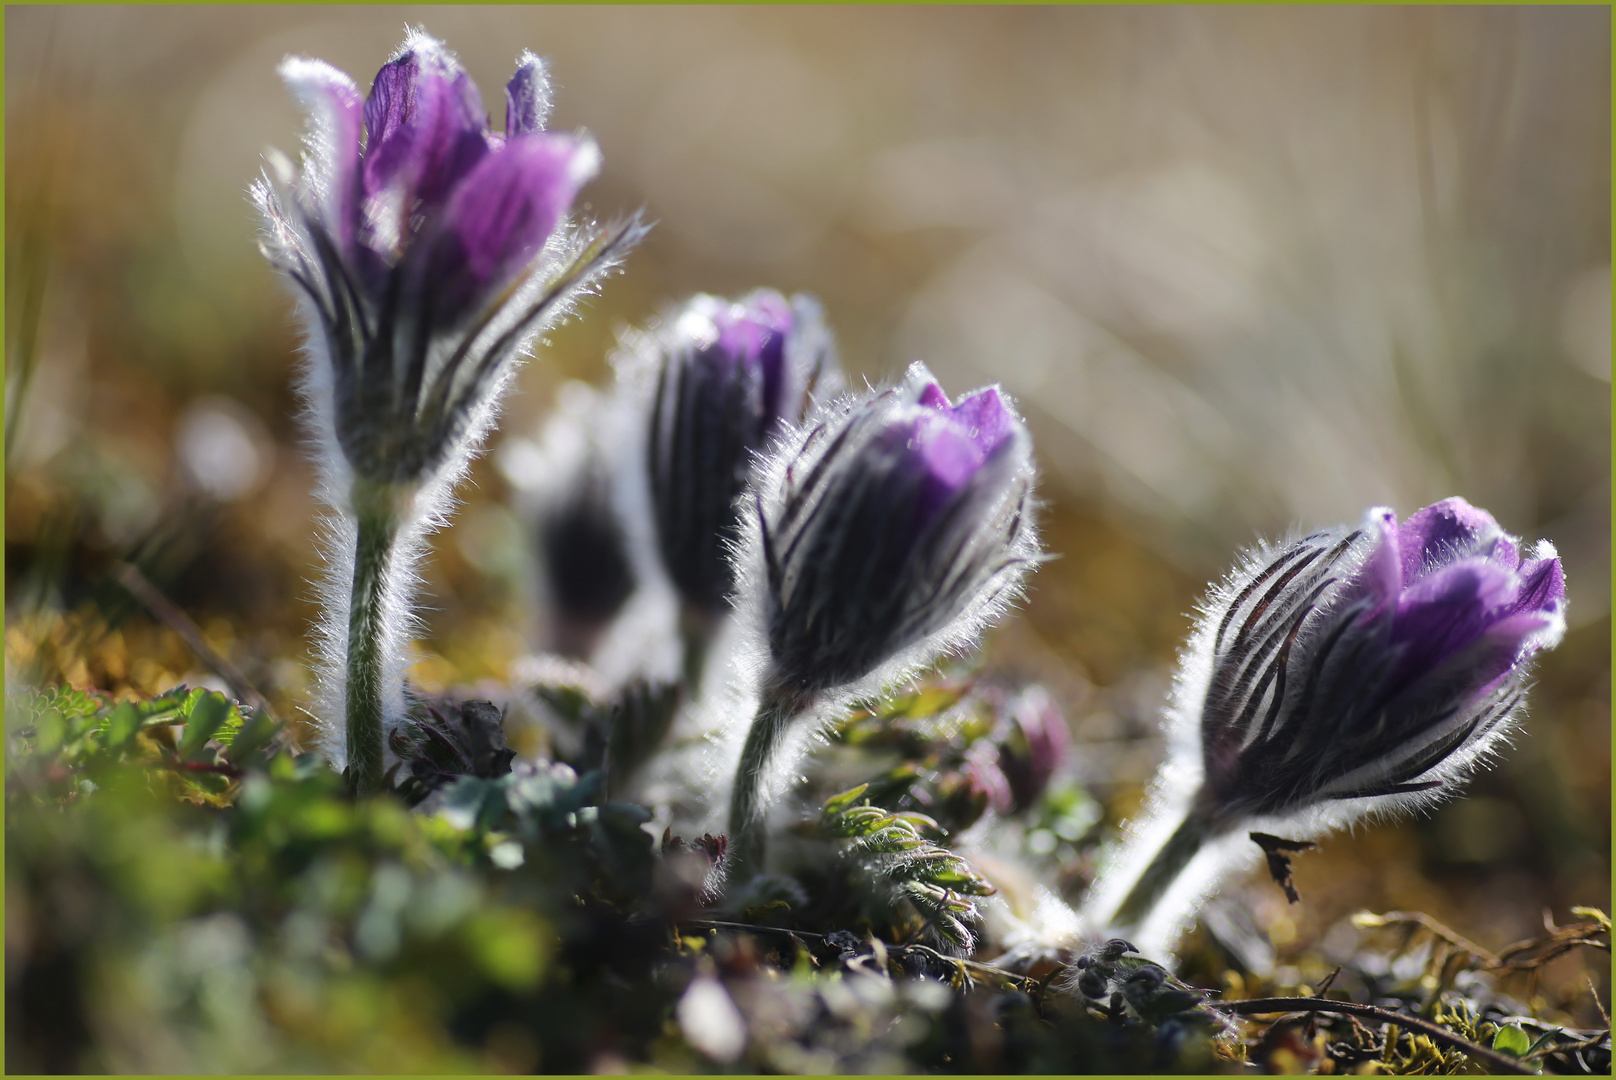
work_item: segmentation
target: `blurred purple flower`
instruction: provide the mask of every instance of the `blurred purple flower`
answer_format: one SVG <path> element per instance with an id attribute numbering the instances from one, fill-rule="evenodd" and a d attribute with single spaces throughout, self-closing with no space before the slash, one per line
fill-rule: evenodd
<path id="1" fill-rule="evenodd" d="M 301 173 L 285 164 L 254 186 L 254 195 L 265 217 L 265 254 L 301 288 L 311 303 L 311 347 L 328 355 L 329 376 L 310 374 L 313 387 L 329 383 L 336 441 L 355 474 L 375 482 L 420 482 L 480 437 L 512 361 L 537 331 L 624 254 L 642 231 L 634 220 L 607 228 L 565 229 L 565 219 L 580 188 L 599 170 L 599 151 L 590 138 L 540 131 L 549 104 L 543 63 L 525 52 L 507 89 L 506 135 L 491 133 L 477 89 L 442 43 L 415 29 L 378 75 L 366 100 L 346 75 L 322 61 L 289 57 L 280 68 L 283 79 L 311 113 Z"/>
<path id="2" fill-rule="evenodd" d="M 789 300 L 774 290 L 760 289 L 734 302 L 699 294 L 669 315 L 660 331 L 642 338 L 639 352 L 655 371 L 646 456 L 658 555 L 685 604 L 709 620 L 727 612 L 734 582 L 729 553 L 739 536 L 736 503 L 756 455 L 783 424 L 799 422 L 813 392 L 835 377 L 832 344 L 817 300 L 800 294 Z"/>
<path id="3" fill-rule="evenodd" d="M 990 810 L 997 814 L 1007 813 L 1013 808 L 1014 800 L 1011 785 L 992 744 L 982 739 L 972 746 L 957 769 L 944 774 L 938 785 L 938 817 L 950 831 L 959 831 L 969 827 Z"/>
<path id="4" fill-rule="evenodd" d="M 1030 807 L 1043 793 L 1053 776 L 1065 762 L 1071 737 L 1064 718 L 1054 698 L 1043 687 L 1031 686 L 1017 694 L 1004 704 L 1001 711 L 1008 723 L 999 746 L 998 764 L 1007 781 L 1011 795 L 1009 809 L 1020 810 Z"/>

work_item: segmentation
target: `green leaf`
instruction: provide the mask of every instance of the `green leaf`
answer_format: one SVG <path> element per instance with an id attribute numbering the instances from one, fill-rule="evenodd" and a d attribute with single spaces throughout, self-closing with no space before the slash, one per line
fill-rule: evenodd
<path id="1" fill-rule="evenodd" d="M 278 731 L 279 725 L 261 708 L 252 714 L 232 733 L 221 735 L 221 742 L 227 742 L 226 759 L 233 764 L 240 764 L 256 751 L 268 744 Z"/>
<path id="2" fill-rule="evenodd" d="M 848 809 L 862 797 L 868 788 L 868 784 L 863 784 L 831 797 L 824 805 L 823 812 L 827 817 L 839 815 Z"/>
<path id="3" fill-rule="evenodd" d="M 204 692 L 195 698 L 189 710 L 189 718 L 177 751 L 180 758 L 186 760 L 195 760 L 207 741 L 215 735 L 230 717 L 233 707 L 221 694 Z"/>
<path id="4" fill-rule="evenodd" d="M 134 703 L 123 702 L 113 708 L 109 714 L 105 728 L 105 739 L 108 749 L 116 750 L 125 747 L 142 726 L 143 718 L 139 709 Z"/>
<path id="5" fill-rule="evenodd" d="M 1516 1025 L 1507 1025 L 1498 1029 L 1493 1040 L 1492 1048 L 1519 1058 L 1531 1048 L 1532 1040 L 1524 1029 Z"/>

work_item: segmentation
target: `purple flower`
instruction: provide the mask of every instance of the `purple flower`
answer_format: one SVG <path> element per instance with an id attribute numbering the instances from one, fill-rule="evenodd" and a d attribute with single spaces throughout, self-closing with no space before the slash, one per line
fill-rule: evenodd
<path id="1" fill-rule="evenodd" d="M 1014 598 L 1040 554 L 1031 517 L 1032 443 L 1023 423 L 996 387 L 984 388 L 952 404 L 923 364 L 916 362 L 899 387 L 863 398 L 843 398 L 822 407 L 801 427 L 788 429 L 753 473 L 753 506 L 737 556 L 746 624 L 763 652 L 758 709 L 747 732 L 731 794 L 729 828 L 736 843 L 733 873 L 756 873 L 763 860 L 764 791 L 786 732 L 794 723 L 859 695 L 879 691 L 946 650 L 965 648 Z M 963 793 L 992 794 L 987 760 L 964 780 Z M 1000 795 L 1010 793 L 999 775 Z"/>
<path id="2" fill-rule="evenodd" d="M 984 388 L 952 404 L 922 364 L 914 364 L 902 386 L 862 401 L 844 402 L 778 450 L 760 476 L 757 521 L 765 627 L 774 686 L 806 699 L 826 690 L 857 683 L 884 668 L 907 668 L 930 659 L 943 649 L 964 646 L 1015 594 L 1038 555 L 1029 509 L 1033 476 L 1031 441 L 1022 422 L 996 387 Z"/>
<path id="3" fill-rule="evenodd" d="M 302 389 L 319 456 L 323 498 L 337 511 L 328 534 L 329 577 L 322 589 L 320 712 L 327 751 L 358 793 L 376 792 L 386 781 L 390 743 L 385 733 L 405 719 L 404 668 L 417 560 L 427 531 L 445 521 L 450 492 L 494 418 L 500 392 L 527 343 L 618 261 L 645 231 L 634 218 L 603 229 L 566 223 L 575 197 L 599 167 L 599 151 L 589 139 L 540 131 L 548 108 L 547 80 L 540 61 L 525 53 L 507 90 L 506 133 L 491 133 L 476 87 L 439 41 L 413 29 L 375 79 L 367 100 L 347 76 L 321 61 L 289 57 L 279 72 L 311 114 L 301 170 L 276 155 L 252 193 L 264 217 L 263 247 L 268 258 L 298 286 L 307 339 Z"/>
<path id="4" fill-rule="evenodd" d="M 1173 754 L 1158 773 L 1145 817 L 1107 859 L 1087 905 L 1090 923 L 1125 931 L 1152 950 L 1167 951 L 1226 871 L 1261 854 L 1248 829 L 1305 841 L 1367 813 L 1409 809 L 1452 795 L 1469 770 L 1488 757 L 1512 726 L 1537 652 L 1555 646 L 1565 631 L 1565 578 L 1552 544 L 1540 540 L 1526 559 L 1490 515 L 1455 497 L 1421 510 L 1399 525 L 1392 510 L 1373 508 L 1359 529 L 1335 528 L 1253 551 L 1209 596 L 1181 664 L 1169 718 Z"/>
<path id="5" fill-rule="evenodd" d="M 646 462 L 658 554 L 685 605 L 709 620 L 727 612 L 734 582 L 728 554 L 738 538 L 739 517 L 735 505 L 756 455 L 783 424 L 799 422 L 813 392 L 835 377 L 833 349 L 817 300 L 801 294 L 789 300 L 774 290 L 760 289 L 734 302 L 699 294 L 668 316 L 659 331 L 636 340 L 636 359 L 654 371 L 655 386 L 650 405 Z"/>
<path id="6" fill-rule="evenodd" d="M 548 106 L 547 80 L 541 61 L 525 53 L 507 89 L 506 134 L 491 133 L 477 89 L 442 43 L 413 29 L 396 55 L 378 72 L 367 100 L 347 76 L 321 61 L 291 57 L 280 66 L 283 79 L 311 113 L 301 174 L 285 166 L 253 187 L 265 220 L 265 254 L 299 286 L 309 302 L 311 347 L 330 371 L 310 375 L 316 407 L 331 414 L 335 440 L 356 477 L 379 483 L 418 483 L 470 450 L 491 418 L 491 406 L 514 360 L 537 331 L 623 255 L 643 230 L 633 221 L 604 229 L 566 227 L 566 218 L 580 189 L 599 169 L 599 151 L 589 138 L 540 131 Z"/>
<path id="7" fill-rule="evenodd" d="M 1484 512 L 1455 497 L 1425 508 L 1400 525 L 1389 509 L 1373 509 L 1360 529 L 1318 533 L 1256 556 L 1209 604 L 1217 626 L 1205 626 L 1200 645 L 1211 652 L 1200 715 L 1206 800 L 1219 818 L 1283 815 L 1320 802 L 1421 796 L 1457 779 L 1508 727 L 1536 651 L 1556 644 L 1564 630 L 1565 579 L 1552 545 L 1542 541 L 1524 562 L 1516 543 Z"/>

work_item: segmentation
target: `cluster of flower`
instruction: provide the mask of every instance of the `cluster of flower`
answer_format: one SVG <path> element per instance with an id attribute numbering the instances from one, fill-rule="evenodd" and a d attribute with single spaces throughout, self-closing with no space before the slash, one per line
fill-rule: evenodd
<path id="1" fill-rule="evenodd" d="M 771 786 L 811 730 L 856 700 L 883 692 L 948 652 L 962 652 L 1017 599 L 1038 559 L 1031 436 L 1011 401 L 995 386 L 952 400 L 919 362 L 892 388 L 845 392 L 819 304 L 761 289 L 732 302 L 701 294 L 624 340 L 613 394 L 577 393 L 562 413 L 570 454 L 551 454 L 540 532 L 564 646 L 584 655 L 648 581 L 673 595 L 684 686 L 695 693 L 718 635 L 733 627 L 724 678 L 745 684 L 728 818 L 731 881 L 763 866 L 764 815 Z M 491 132 L 475 87 L 439 41 L 412 31 L 363 99 L 352 80 L 319 61 L 288 59 L 281 72 L 313 117 L 301 169 L 276 159 L 253 190 L 265 217 L 265 253 L 299 288 L 307 338 L 303 388 L 330 514 L 323 660 L 328 752 L 360 793 L 385 786 L 391 731 L 407 712 L 402 666 L 421 539 L 445 522 L 453 487 L 488 432 L 514 365 L 535 337 L 616 264 L 645 231 L 636 216 L 603 226 L 568 221 L 574 199 L 601 159 L 590 138 L 543 131 L 550 100 L 543 63 L 526 53 L 506 89 L 506 133 Z M 1359 528 L 1327 530 L 1254 550 L 1209 596 L 1184 655 L 1168 720 L 1174 743 L 1144 818 L 1118 848 L 1084 912 L 1091 929 L 1123 928 L 1163 950 L 1218 878 L 1249 853 L 1237 834 L 1253 827 L 1316 835 L 1366 812 L 1413 807 L 1442 796 L 1510 730 L 1534 655 L 1563 633 L 1564 579 L 1552 545 L 1540 541 L 1527 558 L 1488 514 L 1449 498 L 1403 521 L 1377 507 Z"/>

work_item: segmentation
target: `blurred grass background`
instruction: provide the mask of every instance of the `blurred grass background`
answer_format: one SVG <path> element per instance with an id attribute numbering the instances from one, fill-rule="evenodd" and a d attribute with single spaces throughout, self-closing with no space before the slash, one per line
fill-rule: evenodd
<path id="1" fill-rule="evenodd" d="M 643 205 L 659 226 L 582 318 L 556 332 L 521 377 L 497 439 L 531 433 L 566 378 L 603 382 L 614 331 L 693 291 L 809 290 L 825 300 L 849 373 L 879 381 L 923 357 L 952 392 L 1000 380 L 1026 411 L 1039 445 L 1051 563 L 989 650 L 1000 667 L 1048 682 L 1066 701 L 1087 780 L 1115 822 L 1132 807 L 1159 754 L 1154 721 L 1198 592 L 1252 539 L 1462 494 L 1527 539 L 1552 538 L 1568 568 L 1571 631 L 1543 664 L 1524 736 L 1470 794 L 1424 820 L 1336 837 L 1297 863 L 1304 904 L 1287 909 L 1270 883 L 1240 893 L 1280 951 L 1318 941 L 1351 910 L 1424 909 L 1492 948 L 1534 933 L 1543 912 L 1610 900 L 1610 12 L 1604 8 L 193 8 L 9 8 L 6 15 L 6 677 L 154 692 L 208 673 L 106 576 L 119 558 L 138 564 L 288 714 L 303 700 L 315 509 L 294 415 L 290 298 L 258 256 L 245 188 L 267 147 L 295 150 L 302 121 L 273 72 L 288 52 L 324 57 L 365 84 L 411 21 L 456 49 L 501 124 L 501 86 L 524 46 L 553 61 L 557 128 L 588 127 L 606 160 L 584 198 L 601 217 Z M 428 629 L 416 675 L 431 688 L 502 678 L 526 645 L 529 542 L 486 458 L 427 568 Z M 1577 952 L 1545 970 L 1542 991 L 1568 1001 L 1610 980 Z"/>

